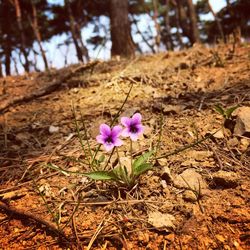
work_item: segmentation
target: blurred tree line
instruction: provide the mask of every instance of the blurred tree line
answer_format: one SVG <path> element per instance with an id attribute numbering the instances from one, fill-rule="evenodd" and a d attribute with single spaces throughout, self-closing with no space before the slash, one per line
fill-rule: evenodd
<path id="1" fill-rule="evenodd" d="M 77 58 L 79 62 L 88 62 L 90 58 L 87 45 L 92 44 L 94 49 L 101 46 L 105 47 L 108 41 L 112 41 L 111 56 L 132 57 L 137 53 L 144 53 L 142 42 L 136 43 L 133 38 L 134 35 L 140 36 L 143 43 L 149 48 L 152 53 L 156 53 L 160 49 L 173 50 L 177 48 L 180 49 L 191 46 L 195 43 L 215 43 L 219 41 L 226 42 L 229 34 L 241 33 L 241 37 L 250 38 L 250 0 L 226 0 L 226 6 L 216 14 L 208 0 L 201 0 L 194 4 L 192 0 L 63 0 L 59 3 L 55 1 L 39 0 L 0 0 L 0 75 L 11 75 L 11 64 L 18 74 L 18 65 L 21 64 L 27 73 L 32 69 L 39 70 L 37 64 L 37 57 L 42 58 L 45 69 L 49 69 L 48 55 L 44 47 L 44 42 L 49 42 L 55 35 L 68 34 L 62 46 L 74 45 Z M 145 31 L 141 31 L 139 23 L 143 15 L 151 18 L 154 30 L 149 24 Z M 94 25 L 91 36 L 86 40 L 82 31 L 90 24 Z M 202 20 L 201 15 L 212 13 L 213 20 Z M 100 22 L 103 16 L 109 18 L 110 24 Z M 133 25 L 135 31 L 133 35 L 131 31 Z M 34 54 L 31 61 L 30 53 Z M 101 27 L 106 33 L 101 32 Z M 17 56 L 13 56 L 14 51 Z"/>

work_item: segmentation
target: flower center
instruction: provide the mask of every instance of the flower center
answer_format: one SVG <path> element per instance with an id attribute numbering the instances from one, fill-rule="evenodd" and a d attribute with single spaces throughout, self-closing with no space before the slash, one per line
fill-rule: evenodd
<path id="1" fill-rule="evenodd" d="M 110 136 L 106 138 L 105 142 L 108 144 L 112 144 L 113 143 L 113 139 L 112 136 Z"/>
<path id="2" fill-rule="evenodd" d="M 133 133 L 137 133 L 138 131 L 137 127 L 133 124 L 130 126 L 130 132 Z"/>

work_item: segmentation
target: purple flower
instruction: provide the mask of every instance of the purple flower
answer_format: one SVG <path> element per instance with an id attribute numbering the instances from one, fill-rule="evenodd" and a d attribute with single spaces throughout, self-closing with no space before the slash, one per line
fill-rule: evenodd
<path id="1" fill-rule="evenodd" d="M 116 146 L 121 146 L 123 143 L 121 139 L 118 137 L 120 136 L 122 131 L 122 127 L 120 126 L 115 126 L 111 129 L 107 124 L 101 124 L 100 127 L 100 136 L 99 134 L 96 138 L 97 142 L 103 144 L 106 150 L 109 151 L 115 147 Z"/>
<path id="2" fill-rule="evenodd" d="M 126 137 L 130 137 L 132 141 L 136 141 L 141 134 L 143 134 L 144 128 L 141 123 L 141 118 L 142 118 L 140 113 L 136 113 L 131 117 L 133 118 L 123 117 L 121 118 L 121 122 L 125 127 L 125 128 L 122 132 L 122 136 Z"/>

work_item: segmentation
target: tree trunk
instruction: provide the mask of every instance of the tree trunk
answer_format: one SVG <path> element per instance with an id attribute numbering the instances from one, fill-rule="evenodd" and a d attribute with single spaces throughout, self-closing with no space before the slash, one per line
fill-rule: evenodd
<path id="1" fill-rule="evenodd" d="M 20 32 L 21 40 L 21 45 L 20 47 L 23 54 L 25 60 L 24 64 L 24 68 L 26 72 L 29 72 L 29 67 L 28 54 L 26 50 L 26 39 L 23 28 L 22 21 L 22 17 L 20 5 L 19 0 L 15 0 L 14 2 L 16 13 L 17 22 L 19 31 Z"/>
<path id="2" fill-rule="evenodd" d="M 42 45 L 42 40 L 41 35 L 38 24 L 37 15 L 37 10 L 35 4 L 33 0 L 31 0 L 32 11 L 33 15 L 33 21 L 30 21 L 35 35 L 40 49 L 43 60 L 44 61 L 45 69 L 48 70 L 48 63 L 45 52 Z"/>
<path id="3" fill-rule="evenodd" d="M 122 57 L 134 57 L 135 53 L 135 48 L 131 35 L 131 28 L 128 16 L 128 0 L 110 0 L 110 20 L 111 38 L 112 44 L 111 53 L 112 57 L 118 55 Z"/>
<path id="4" fill-rule="evenodd" d="M 75 27 L 74 22 L 75 22 L 73 14 L 71 9 L 70 4 L 68 1 L 69 0 L 64 0 L 65 6 L 66 6 L 69 19 L 70 23 L 70 29 L 72 36 L 73 41 L 75 46 L 78 60 L 82 62 L 84 61 L 83 59 L 83 55 L 79 45 L 78 43 L 77 36 L 75 29 Z"/>
<path id="5" fill-rule="evenodd" d="M 169 16 L 170 6 L 170 0 L 165 0 L 166 9 L 165 20 L 165 25 L 167 36 L 166 46 L 167 50 L 173 50 L 173 43 L 171 35 L 171 31 L 170 22 Z"/>
<path id="6" fill-rule="evenodd" d="M 11 75 L 11 50 L 9 46 L 7 45 L 5 49 L 5 74 L 7 75 Z"/>
<path id="7" fill-rule="evenodd" d="M 3 77 L 2 64 L 0 61 L 0 78 Z"/>
<path id="8" fill-rule="evenodd" d="M 70 28 L 72 36 L 73 41 L 76 49 L 77 57 L 79 61 L 84 62 L 84 57 L 86 57 L 86 61 L 89 61 L 89 57 L 87 49 L 84 45 L 81 38 L 81 30 L 76 21 L 75 20 L 70 4 L 68 0 L 64 0 L 65 5 L 67 9 L 69 19 L 70 23 Z"/>
<path id="9" fill-rule="evenodd" d="M 155 26 L 156 34 L 155 41 L 157 49 L 158 52 L 159 50 L 161 38 L 160 31 L 160 26 L 157 19 L 159 14 L 158 11 L 158 2 L 157 0 L 153 0 L 153 7 L 154 11 L 153 14 L 153 18 Z"/>
<path id="10" fill-rule="evenodd" d="M 0 15 L 5 17 L 4 20 L 4 22 L 0 23 L 0 35 L 2 39 L 2 47 L 4 60 L 3 60 L 2 64 L 4 67 L 5 71 L 5 75 L 10 75 L 11 73 L 11 66 L 10 68 L 11 60 L 11 54 L 12 50 L 11 46 L 12 46 L 10 34 L 10 30 L 12 21 L 11 17 L 10 10 L 11 7 L 9 2 L 6 1 L 2 3 L 2 7 L 1 10 Z"/>
<path id="11" fill-rule="evenodd" d="M 192 41 L 192 33 L 190 28 L 187 22 L 188 18 L 187 14 L 183 5 L 183 2 L 180 0 L 176 0 L 176 6 L 177 6 L 176 10 L 177 14 L 177 18 L 178 24 L 182 31 L 183 36 L 187 36 L 190 41 Z"/>
<path id="12" fill-rule="evenodd" d="M 196 15 L 195 8 L 193 4 L 192 0 L 187 0 L 188 10 L 190 22 L 190 26 L 192 34 L 192 38 L 191 41 L 192 45 L 194 43 L 200 43 L 200 39 L 199 32 L 197 24 L 197 20 Z"/>
<path id="13" fill-rule="evenodd" d="M 75 22 L 75 24 L 76 34 L 79 42 L 81 46 L 80 45 L 82 53 L 86 59 L 86 62 L 89 62 L 90 58 L 89 57 L 88 51 L 86 47 L 83 42 L 81 35 L 81 28 L 77 22 Z"/>
<path id="14" fill-rule="evenodd" d="M 176 16 L 175 16 L 177 32 L 177 38 L 179 43 L 180 49 L 183 49 L 184 45 L 183 44 L 182 37 L 180 33 L 181 26 L 180 23 L 180 19 L 181 19 L 178 5 L 176 3 L 175 8 L 175 10 Z"/>

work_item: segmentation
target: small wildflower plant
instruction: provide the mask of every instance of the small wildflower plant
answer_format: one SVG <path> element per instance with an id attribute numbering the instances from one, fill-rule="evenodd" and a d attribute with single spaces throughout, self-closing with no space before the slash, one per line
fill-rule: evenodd
<path id="1" fill-rule="evenodd" d="M 100 134 L 96 138 L 97 142 L 103 145 L 106 151 L 114 150 L 112 152 L 116 151 L 118 160 L 119 166 L 111 170 L 107 171 L 95 171 L 87 174 L 90 178 L 97 179 L 103 179 L 112 180 L 124 185 L 131 187 L 135 184 L 136 179 L 142 174 L 148 170 L 152 168 L 152 164 L 147 162 L 152 155 L 153 151 L 146 152 L 137 159 L 133 160 L 132 153 L 133 149 L 132 146 L 132 142 L 137 141 L 144 131 L 144 127 L 141 122 L 142 118 L 141 113 L 136 113 L 131 117 L 122 117 L 121 120 L 122 127 L 118 125 L 111 128 L 106 124 L 100 124 Z M 126 138 L 126 136 L 130 141 L 131 171 L 129 171 L 120 159 L 118 149 L 124 143 L 120 137 Z"/>
<path id="2" fill-rule="evenodd" d="M 136 113 L 131 117 L 123 117 L 118 121 L 118 119 L 132 89 L 132 84 L 125 99 L 110 125 L 104 123 L 99 126 L 99 135 L 96 136 L 96 140 L 99 145 L 97 147 L 94 151 L 91 149 L 83 116 L 81 114 L 81 120 L 85 138 L 87 138 L 87 143 L 85 144 L 82 138 L 80 127 L 76 118 L 76 113 L 74 107 L 72 109 L 75 119 L 76 132 L 85 155 L 85 161 L 80 163 L 87 164 L 91 170 L 90 172 L 77 172 L 69 171 L 53 164 L 47 165 L 52 169 L 57 170 L 66 175 L 71 174 L 75 174 L 82 175 L 94 180 L 114 181 L 120 185 L 132 188 L 135 184 L 140 175 L 153 167 L 153 165 L 149 158 L 154 155 L 154 150 L 147 151 L 136 159 L 133 159 L 133 143 L 137 141 L 142 136 L 144 131 L 144 127 L 142 124 L 142 116 L 140 113 Z M 124 140 L 130 140 L 130 153 L 131 165 L 129 170 L 119 156 L 119 147 L 124 145 Z M 117 153 L 118 166 L 113 168 L 110 163 L 111 158 L 114 153 Z M 106 161 L 105 156 L 103 153 L 97 160 L 97 157 L 102 145 L 109 156 Z M 114 122 L 121 122 L 115 126 Z"/>
<path id="3" fill-rule="evenodd" d="M 215 111 L 222 115 L 224 119 L 231 119 L 232 117 L 232 113 L 240 106 L 238 105 L 234 106 L 227 109 L 224 109 L 220 104 L 216 104 L 214 108 Z"/>

